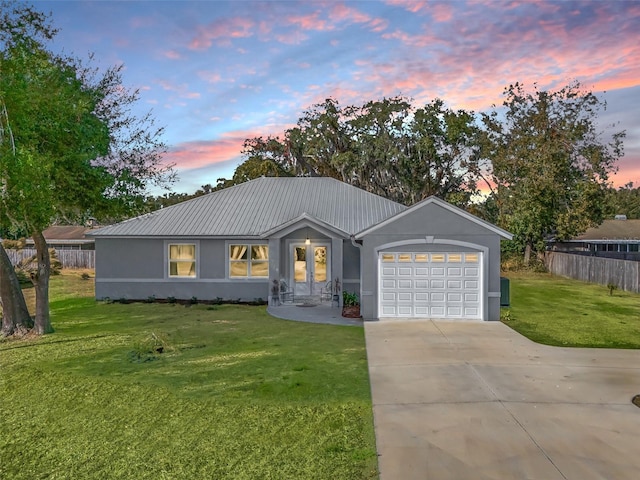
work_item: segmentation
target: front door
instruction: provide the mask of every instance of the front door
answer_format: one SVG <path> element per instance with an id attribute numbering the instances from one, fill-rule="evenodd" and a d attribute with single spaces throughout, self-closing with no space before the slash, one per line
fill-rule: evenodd
<path id="1" fill-rule="evenodd" d="M 314 243 L 307 245 L 303 243 L 301 244 L 293 244 L 291 248 L 291 260 L 292 269 L 291 274 L 295 295 L 320 295 L 321 290 L 331 278 L 329 261 L 330 259 L 328 244 L 318 244 Z"/>

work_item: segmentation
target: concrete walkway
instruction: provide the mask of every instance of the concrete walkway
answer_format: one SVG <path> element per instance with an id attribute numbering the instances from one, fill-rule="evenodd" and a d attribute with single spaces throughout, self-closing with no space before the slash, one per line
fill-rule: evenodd
<path id="1" fill-rule="evenodd" d="M 296 304 L 288 303 L 275 306 L 271 305 L 267 307 L 267 312 L 272 316 L 282 319 L 312 323 L 353 326 L 363 326 L 363 321 L 360 319 L 353 319 L 342 317 L 342 307 L 332 306 L 330 301 L 322 303 L 312 304 L 300 303 Z"/>
<path id="2" fill-rule="evenodd" d="M 574 349 L 543 346 L 532 342 L 499 322 L 391 321 L 364 323 L 371 382 L 380 476 L 382 480 L 437 479 L 536 479 L 545 480 L 640 479 L 640 409 L 631 403 L 632 396 L 640 393 L 640 350 Z"/>

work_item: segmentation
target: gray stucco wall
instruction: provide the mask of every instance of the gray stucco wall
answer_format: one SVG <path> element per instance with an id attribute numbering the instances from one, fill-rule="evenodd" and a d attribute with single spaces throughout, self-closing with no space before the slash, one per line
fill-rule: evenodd
<path id="1" fill-rule="evenodd" d="M 197 240 L 181 239 L 96 238 L 96 298 L 101 299 L 105 298 L 118 299 L 122 298 L 143 300 L 150 297 L 186 299 L 213 300 L 217 299 L 251 301 L 260 298 L 266 301 L 269 291 L 267 278 L 259 279 L 227 278 L 227 244 L 225 240 L 211 239 L 203 239 Z M 167 253 L 168 243 L 197 243 L 197 269 L 198 273 L 196 278 L 172 278 L 168 276 Z M 267 243 L 263 242 L 237 240 L 236 243 Z"/>
<path id="2" fill-rule="evenodd" d="M 484 284 L 486 312 L 484 316 L 484 320 L 499 320 L 500 312 L 500 239 L 499 235 L 478 224 L 436 204 L 428 204 L 405 215 L 365 236 L 362 240 L 362 260 L 361 313 L 365 319 L 378 318 L 378 275 L 377 268 L 379 251 L 402 251 L 463 252 L 484 250 L 484 260 L 486 280 Z M 394 244 L 386 248 L 380 248 L 385 245 Z M 465 244 L 477 245 L 477 247 Z"/>
<path id="3" fill-rule="evenodd" d="M 343 243 L 343 271 L 342 286 L 343 290 L 360 294 L 360 252 L 359 248 L 353 246 L 350 240 L 345 240 Z"/>

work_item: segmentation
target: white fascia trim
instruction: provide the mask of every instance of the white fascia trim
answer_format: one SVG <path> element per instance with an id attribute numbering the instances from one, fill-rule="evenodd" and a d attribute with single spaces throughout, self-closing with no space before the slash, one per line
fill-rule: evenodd
<path id="1" fill-rule="evenodd" d="M 349 237 L 348 233 L 341 230 L 328 223 L 321 220 L 306 213 L 303 214 L 283 224 L 262 233 L 261 238 L 282 238 L 291 233 L 301 228 L 307 227 L 312 228 L 325 235 L 331 238 L 337 237 L 342 238 L 347 238 Z"/>

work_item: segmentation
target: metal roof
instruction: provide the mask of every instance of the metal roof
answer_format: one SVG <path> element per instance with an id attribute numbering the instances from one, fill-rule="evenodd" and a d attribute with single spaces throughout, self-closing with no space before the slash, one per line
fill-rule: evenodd
<path id="1" fill-rule="evenodd" d="M 349 235 L 359 232 L 405 210 L 407 207 L 332 178 L 314 177 L 263 177 L 199 197 L 91 232 L 90 236 L 103 237 L 111 236 L 246 237 L 259 236 L 279 226 L 305 215 L 320 220 Z"/>

